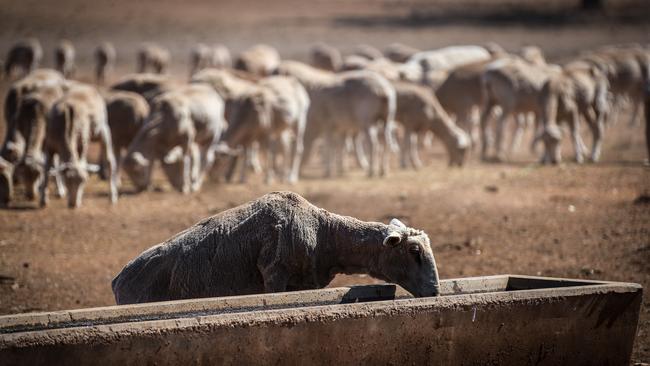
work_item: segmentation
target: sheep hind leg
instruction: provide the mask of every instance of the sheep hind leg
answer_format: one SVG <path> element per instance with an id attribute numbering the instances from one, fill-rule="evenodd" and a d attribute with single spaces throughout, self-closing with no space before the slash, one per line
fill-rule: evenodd
<path id="1" fill-rule="evenodd" d="M 369 165 L 367 173 L 368 177 L 372 177 L 375 176 L 377 170 L 378 156 L 378 151 L 379 139 L 377 135 L 377 130 L 373 127 L 367 127 L 364 132 L 367 139 L 370 145 L 370 152 Z"/>
<path id="2" fill-rule="evenodd" d="M 360 133 L 355 135 L 354 140 L 355 157 L 358 165 L 361 169 L 366 170 L 368 169 L 368 159 L 365 152 L 366 152 L 364 135 Z"/>
<path id="3" fill-rule="evenodd" d="M 412 164 L 414 169 L 417 170 L 421 169 L 423 165 L 419 155 L 419 146 L 418 142 L 419 138 L 417 132 L 412 132 L 410 138 L 410 146 L 411 148 L 409 152 L 410 154 L 410 160 Z"/>

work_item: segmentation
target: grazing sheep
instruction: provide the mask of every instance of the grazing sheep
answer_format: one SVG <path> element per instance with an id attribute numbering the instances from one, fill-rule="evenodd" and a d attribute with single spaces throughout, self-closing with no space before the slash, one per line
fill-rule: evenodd
<path id="1" fill-rule="evenodd" d="M 592 133 L 592 145 L 591 160 L 595 162 L 599 159 L 601 152 L 605 118 L 609 107 L 607 97 L 609 85 L 606 76 L 596 68 L 584 62 L 579 61 L 565 65 L 562 73 L 551 76 L 544 85 L 540 95 L 541 108 L 540 113 L 540 122 L 543 126 L 556 125 L 563 121 L 568 124 L 571 132 L 575 154 L 575 160 L 579 163 L 583 162 L 582 152 L 584 143 L 581 138 L 579 129 L 581 118 L 586 121 Z M 543 140 L 547 146 L 543 162 L 560 163 L 560 154 L 552 151 L 557 148 L 553 139 L 547 138 Z"/>
<path id="2" fill-rule="evenodd" d="M 4 103 L 4 115 L 6 123 L 6 140 L 0 153 L 0 156 L 12 164 L 16 163 L 22 156 L 25 146 L 25 141 L 18 135 L 14 135 L 15 129 L 16 117 L 23 98 L 30 93 L 37 91 L 42 88 L 50 86 L 55 87 L 62 87 L 65 82 L 65 80 L 59 72 L 49 69 L 37 69 L 32 72 L 23 78 L 13 83 L 7 93 Z"/>
<path id="3" fill-rule="evenodd" d="M 641 47 L 629 46 L 627 47 L 606 47 L 586 54 L 580 59 L 592 64 L 601 70 L 608 78 L 612 94 L 618 99 L 619 103 L 624 97 L 630 100 L 633 110 L 629 125 L 637 125 L 638 119 L 642 114 L 645 86 L 648 81 L 648 69 L 650 66 L 650 54 Z"/>
<path id="4" fill-rule="evenodd" d="M 374 72 L 364 71 L 354 71 L 337 74 L 317 69 L 297 61 L 285 61 L 280 65 L 279 74 L 295 76 L 307 89 L 311 101 L 305 135 L 303 162 L 307 159 L 315 140 L 323 135 L 326 139 L 326 176 L 331 176 L 332 154 L 336 155 L 339 174 L 343 173 L 343 152 L 346 138 L 363 134 L 371 149 L 368 171 L 368 176 L 374 176 L 379 171 L 380 176 L 386 174 L 388 169 L 388 147 L 396 150 L 392 136 L 396 104 L 395 90 L 387 79 Z"/>
<path id="5" fill-rule="evenodd" d="M 190 72 L 189 74 L 190 78 L 197 72 L 206 68 L 210 67 L 212 62 L 212 51 L 210 47 L 202 43 L 199 43 L 192 48 L 190 52 Z"/>
<path id="6" fill-rule="evenodd" d="M 111 283 L 117 304 L 139 303 L 183 299 L 279 292 L 323 288 L 339 273 L 366 273 L 383 280 L 395 282 L 417 297 L 435 296 L 439 294 L 439 278 L 429 239 L 424 232 L 406 226 L 395 218 L 388 225 L 376 222 L 366 222 L 350 217 L 338 215 L 317 207 L 293 192 L 274 192 L 250 202 L 205 219 L 163 243 L 150 248 L 128 263 Z"/>
<path id="7" fill-rule="evenodd" d="M 207 85 L 197 84 L 190 84 L 159 95 L 152 103 L 150 115 L 147 122 L 136 135 L 129 148 L 123 163 L 124 170 L 133 182 L 139 192 L 148 188 L 151 182 L 151 174 L 155 160 L 161 161 L 164 172 L 174 188 L 183 193 L 199 190 L 206 170 L 211 166 L 213 157 L 211 149 L 213 145 L 219 138 L 225 126 L 224 115 L 224 102 L 214 90 Z"/>
<path id="8" fill-rule="evenodd" d="M 227 121 L 231 121 L 234 115 L 242 103 L 242 98 L 258 90 L 256 83 L 250 80 L 242 78 L 242 74 L 234 72 L 231 70 L 217 69 L 211 68 L 200 71 L 191 78 L 191 83 L 205 83 L 211 87 L 224 99 L 225 105 L 225 117 Z"/>
<path id="9" fill-rule="evenodd" d="M 410 57 L 407 63 L 418 65 L 422 68 L 423 74 L 431 70 L 448 70 L 462 65 L 487 60 L 491 58 L 490 54 L 484 47 L 476 46 L 452 46 L 430 51 L 424 51 L 417 53 Z"/>
<path id="10" fill-rule="evenodd" d="M 261 80 L 257 91 L 244 97 L 241 107 L 231 120 L 228 127 L 222 136 L 222 141 L 230 147 L 243 147 L 246 152 L 250 149 L 254 141 L 259 142 L 261 150 L 266 152 L 267 160 L 266 181 L 270 183 L 276 170 L 276 156 L 282 147 L 282 153 L 284 160 L 283 168 L 280 174 L 286 182 L 295 183 L 298 179 L 303 149 L 303 139 L 309 106 L 309 97 L 304 87 L 295 78 L 284 76 L 273 76 Z M 285 140 L 288 135 L 294 141 L 290 150 Z M 245 166 L 242 170 L 241 182 L 245 182 Z"/>
<path id="11" fill-rule="evenodd" d="M 141 95 L 149 102 L 159 95 L 167 91 L 174 89 L 176 85 L 168 76 L 156 74 L 144 73 L 146 74 L 133 74 L 125 76 L 119 81 L 111 86 L 111 90 L 122 91 L 130 91 Z"/>
<path id="12" fill-rule="evenodd" d="M 541 91 L 549 77 L 560 72 L 558 68 L 551 66 L 536 66 L 526 61 L 516 58 L 504 58 L 493 62 L 488 65 L 483 75 L 482 80 L 486 96 L 486 103 L 482 111 L 480 124 L 481 144 L 481 160 L 488 160 L 488 122 L 495 106 L 500 106 L 502 110 L 501 116 L 497 119 L 495 146 L 495 160 L 500 161 L 506 160 L 503 151 L 503 133 L 506 121 L 511 116 L 531 113 L 536 116 L 540 116 L 541 108 L 539 100 Z"/>
<path id="13" fill-rule="evenodd" d="M 478 136 L 474 134 L 475 128 L 479 121 L 472 116 L 479 113 L 481 108 L 485 103 L 485 91 L 483 87 L 482 77 L 487 67 L 493 60 L 486 60 L 460 66 L 452 70 L 435 91 L 435 93 L 440 103 L 447 113 L 455 118 L 456 124 L 472 137 L 473 144 L 478 144 Z"/>
<path id="14" fill-rule="evenodd" d="M 242 52 L 238 57 L 234 65 L 235 69 L 246 71 L 260 77 L 272 75 L 280 64 L 280 56 L 276 49 L 268 45 L 262 44 L 258 44 Z"/>
<path id="15" fill-rule="evenodd" d="M 124 91 L 111 91 L 105 95 L 108 122 L 111 134 L 113 151 L 117 160 L 118 184 L 123 153 L 125 154 L 128 148 L 135 137 L 144 124 L 149 114 L 149 105 L 145 99 L 140 95 L 136 93 Z"/>
<path id="16" fill-rule="evenodd" d="M 378 59 L 383 57 L 383 54 L 379 50 L 372 46 L 365 44 L 362 44 L 355 46 L 350 55 L 359 56 L 368 60 L 373 60 Z"/>
<path id="17" fill-rule="evenodd" d="M 361 70 L 365 68 L 368 64 L 370 60 L 364 57 L 357 55 L 349 55 L 344 58 L 341 67 L 339 71 L 346 71 Z"/>
<path id="18" fill-rule="evenodd" d="M 40 42 L 35 38 L 28 38 L 23 40 L 22 40 L 13 45 L 8 54 L 6 59 L 4 73 L 7 78 L 12 78 L 16 68 L 20 69 L 21 75 L 25 75 L 38 68 L 43 56 L 43 52 Z"/>
<path id="19" fill-rule="evenodd" d="M 410 46 L 399 43 L 393 43 L 387 47 L 384 51 L 384 56 L 394 62 L 403 63 L 407 62 L 407 60 L 415 54 L 422 51 L 417 49 Z"/>
<path id="20" fill-rule="evenodd" d="M 141 73 L 152 72 L 158 74 L 165 74 L 171 58 L 170 52 L 161 46 L 153 43 L 144 43 L 137 52 L 137 65 L 136 72 Z"/>
<path id="21" fill-rule="evenodd" d="M 104 84 L 109 74 L 113 69 L 115 65 L 116 57 L 116 51 L 114 46 L 109 42 L 103 42 L 96 48 L 94 53 L 95 65 L 95 82 L 100 85 Z"/>
<path id="22" fill-rule="evenodd" d="M 14 123 L 11 129 L 7 131 L 3 151 L 9 151 L 8 146 L 12 147 L 12 157 L 5 155 L 1 158 L 4 162 L 0 172 L 4 176 L 0 180 L 0 204 L 6 205 L 12 200 L 13 192 L 13 182 L 23 182 L 26 188 L 26 198 L 31 201 L 37 196 L 40 183 L 44 173 L 42 147 L 46 129 L 48 115 L 52 106 L 63 94 L 63 87 L 59 84 L 51 84 L 42 86 L 22 96 L 19 103 L 14 119 Z M 57 186 L 60 197 L 64 195 L 62 183 L 57 174 Z"/>
<path id="23" fill-rule="evenodd" d="M 394 82 L 397 98 L 396 120 L 401 123 L 404 128 L 404 143 L 401 150 L 402 158 L 402 167 L 406 167 L 409 161 L 414 168 L 419 169 L 422 165 L 417 150 L 417 134 L 429 131 L 433 132 L 443 143 L 447 151 L 450 165 L 462 166 L 465 160 L 467 150 L 470 146 L 469 135 L 455 125 L 440 105 L 435 96 L 428 88 L 410 83 L 400 82 Z"/>
<path id="24" fill-rule="evenodd" d="M 67 40 L 62 40 L 57 46 L 54 51 L 55 67 L 56 70 L 62 73 L 65 78 L 71 77 L 75 70 L 75 50 L 74 46 L 71 41 Z"/>
<path id="25" fill-rule="evenodd" d="M 341 54 L 339 50 L 334 47 L 328 45 L 323 43 L 318 43 L 312 47 L 310 54 L 311 56 L 311 63 L 314 67 L 329 71 L 337 72 L 341 69 L 343 62 Z"/>
<path id="26" fill-rule="evenodd" d="M 90 142 L 95 140 L 101 143 L 101 159 L 107 162 L 109 173 L 110 198 L 111 203 L 116 203 L 118 196 L 116 181 L 116 163 L 112 148 L 111 137 L 106 115 L 106 107 L 103 99 L 97 90 L 92 86 L 79 83 L 71 83 L 65 94 L 54 104 L 49 115 L 43 147 L 45 164 L 44 172 L 48 172 L 52 166 L 55 155 L 59 157 L 61 164 L 60 169 L 68 194 L 68 207 L 73 208 L 80 207 L 82 199 L 84 187 L 88 177 L 87 170 L 87 155 Z M 48 179 L 49 174 L 45 174 L 40 189 L 40 206 L 44 208 L 47 204 Z"/>
<path id="27" fill-rule="evenodd" d="M 232 60 L 230 52 L 226 46 L 222 45 L 216 45 L 212 47 L 212 55 L 211 62 L 210 66 L 214 68 L 220 68 L 224 69 L 232 67 Z"/>

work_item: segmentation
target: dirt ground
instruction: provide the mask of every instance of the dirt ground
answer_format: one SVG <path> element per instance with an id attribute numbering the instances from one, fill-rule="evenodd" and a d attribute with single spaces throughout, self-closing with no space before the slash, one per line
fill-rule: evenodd
<path id="1" fill-rule="evenodd" d="M 555 167 L 538 166 L 535 156 L 523 150 L 504 164 L 480 164 L 474 155 L 463 169 L 447 169 L 440 145 L 426 153 L 427 166 L 419 172 L 394 170 L 387 179 L 368 179 L 356 169 L 342 178 L 323 180 L 314 158 L 305 179 L 295 186 L 266 185 L 256 176 L 248 185 L 208 183 L 200 193 L 184 196 L 173 192 L 161 178 L 156 181 L 157 190 L 133 196 L 127 183 L 117 206 L 109 205 L 106 184 L 92 177 L 81 209 L 67 210 L 64 200 L 52 200 L 51 207 L 42 211 L 20 202 L 11 209 L 0 211 L 0 314 L 88 307 L 114 304 L 109 281 L 134 256 L 205 217 L 275 190 L 295 190 L 320 207 L 362 219 L 386 222 L 395 217 L 429 233 L 442 278 L 509 273 L 636 282 L 650 287 L 650 169 L 642 165 L 646 156 L 641 126 L 628 127 L 626 112 L 607 131 L 602 162 L 580 166 L 570 163 Z M 525 44 L 540 44 L 552 60 L 566 60 L 587 48 L 616 43 L 650 42 L 650 20 L 639 19 L 639 11 L 649 12 L 647 4 L 630 1 L 612 1 L 605 12 L 585 16 L 565 7 L 567 2 L 555 1 L 544 10 L 532 8 L 533 1 L 449 1 L 427 2 L 386 0 L 328 1 L 195 1 L 191 2 L 103 0 L 99 1 L 63 0 L 52 2 L 27 0 L 4 3 L 0 8 L 0 50 L 6 50 L 14 39 L 29 35 L 39 37 L 45 46 L 46 64 L 51 64 L 51 51 L 57 39 L 67 37 L 77 44 L 80 62 L 79 79 L 90 77 L 92 46 L 105 39 L 115 42 L 119 53 L 118 75 L 134 69 L 134 52 L 140 41 L 156 40 L 173 50 L 173 74 L 180 79 L 186 78 L 189 47 L 196 42 L 223 43 L 236 52 L 260 41 L 276 45 L 284 56 L 305 60 L 310 45 L 321 40 L 346 50 L 361 42 L 381 47 L 397 41 L 423 48 L 494 41 L 513 51 Z M 650 361 L 650 302 L 645 298 L 633 361 Z M 374 282 L 367 276 L 339 276 L 332 285 Z M 565 157 L 570 157 L 570 147 L 565 145 Z"/>

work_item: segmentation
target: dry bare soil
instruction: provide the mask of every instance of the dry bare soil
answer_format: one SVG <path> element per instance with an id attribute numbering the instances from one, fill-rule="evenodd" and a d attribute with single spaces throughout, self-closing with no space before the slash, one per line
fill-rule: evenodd
<path id="1" fill-rule="evenodd" d="M 642 165 L 645 155 L 642 126 L 627 127 L 628 114 L 623 114 L 618 122 L 608 128 L 602 163 L 579 165 L 569 163 L 556 167 L 538 167 L 535 156 L 523 151 L 506 164 L 479 164 L 474 156 L 464 169 L 447 169 L 440 146 L 427 153 L 428 165 L 419 172 L 394 170 L 387 179 L 367 179 L 357 169 L 338 179 L 322 180 L 314 158 L 305 180 L 294 186 L 264 185 L 258 176 L 248 185 L 208 183 L 202 192 L 182 197 L 158 178 L 155 191 L 133 196 L 127 183 L 117 206 L 108 204 L 107 185 L 93 177 L 80 210 L 68 210 L 62 200 L 53 200 L 50 208 L 39 211 L 26 202 L 0 212 L 0 314 L 86 307 L 114 304 L 109 281 L 135 255 L 209 215 L 240 204 L 273 190 L 295 190 L 317 205 L 337 213 L 384 222 L 396 217 L 429 233 L 442 278 L 509 273 L 638 282 L 648 289 L 650 276 L 650 169 Z M 554 2 L 545 12 L 529 7 L 534 1 L 519 2 L 523 10 L 512 10 L 511 2 L 474 1 L 470 12 L 458 11 L 469 1 L 407 2 L 370 0 L 309 2 L 286 0 L 274 2 L 228 1 L 215 2 L 131 1 L 97 1 L 65 0 L 54 2 L 26 0 L 0 6 L 0 48 L 5 51 L 15 38 L 31 35 L 41 38 L 48 57 L 55 41 L 64 36 L 76 42 L 81 63 L 78 78 L 88 79 L 92 47 L 102 39 L 113 40 L 120 53 L 119 74 L 133 69 L 133 50 L 143 40 L 155 40 L 173 49 L 175 77 L 186 78 L 187 50 L 195 42 L 223 43 L 237 51 L 259 41 L 276 45 L 285 56 L 305 60 L 309 46 L 320 39 L 346 50 L 361 42 L 381 47 L 396 40 L 422 48 L 495 41 L 512 50 L 529 43 L 541 45 L 553 60 L 566 60 L 586 48 L 605 44 L 650 41 L 650 24 L 623 10 L 641 6 L 647 15 L 647 6 L 628 1 L 601 14 L 584 16 L 562 8 L 566 2 Z M 650 361 L 650 302 L 645 297 L 634 355 L 635 361 Z M 371 278 L 360 276 L 338 277 L 332 285 L 373 282 Z M 500 4 L 515 15 L 501 16 L 486 4 Z"/>

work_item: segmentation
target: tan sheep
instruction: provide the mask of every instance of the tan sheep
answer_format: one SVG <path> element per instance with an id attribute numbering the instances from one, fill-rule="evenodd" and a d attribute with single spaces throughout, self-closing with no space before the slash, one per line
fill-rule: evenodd
<path id="1" fill-rule="evenodd" d="M 276 49 L 268 45 L 262 44 L 258 44 L 242 52 L 238 57 L 234 65 L 235 69 L 246 71 L 258 76 L 268 76 L 274 73 L 280 63 L 280 56 Z"/>
<path id="2" fill-rule="evenodd" d="M 109 74 L 113 69 L 115 65 L 116 59 L 116 51 L 114 46 L 109 42 L 104 42 L 97 46 L 94 52 L 95 66 L 95 82 L 100 85 L 104 84 Z"/>
<path id="3" fill-rule="evenodd" d="M 71 41 L 67 40 L 62 40 L 57 46 L 54 51 L 55 69 L 62 73 L 65 78 L 70 78 L 73 74 L 75 70 L 75 50 L 74 46 Z"/>
<path id="4" fill-rule="evenodd" d="M 171 56 L 169 51 L 161 46 L 153 43 L 144 43 L 137 52 L 137 63 L 136 72 L 141 73 L 152 72 L 158 74 L 164 74 L 168 68 Z"/>
<path id="5" fill-rule="evenodd" d="M 116 163 L 112 148 L 112 141 L 106 115 L 106 107 L 103 99 L 96 89 L 89 85 L 78 83 L 72 83 L 64 95 L 54 104 L 49 115 L 43 147 L 45 164 L 44 172 L 48 172 L 52 166 L 55 155 L 59 157 L 61 164 L 59 168 L 67 190 L 69 208 L 75 208 L 81 205 L 84 188 L 88 178 L 87 167 L 87 157 L 90 141 L 99 141 L 101 148 L 101 159 L 107 162 L 109 173 L 110 198 L 111 203 L 116 203 L 118 198 L 116 179 Z M 49 174 L 45 174 L 40 189 L 40 201 L 41 207 L 46 207 L 48 199 L 48 180 Z"/>
<path id="6" fill-rule="evenodd" d="M 328 45 L 324 43 L 318 43 L 312 47 L 310 54 L 311 61 L 311 65 L 324 70 L 336 72 L 340 70 L 342 66 L 343 62 L 341 54 L 339 50 L 334 47 Z"/>
<path id="7" fill-rule="evenodd" d="M 19 77 L 25 75 L 38 68 L 43 56 L 43 51 L 40 42 L 35 38 L 28 38 L 17 42 L 13 45 L 8 54 L 5 63 L 4 73 L 6 77 L 10 79 L 14 77 L 14 73 L 16 69 L 19 69 Z"/>

